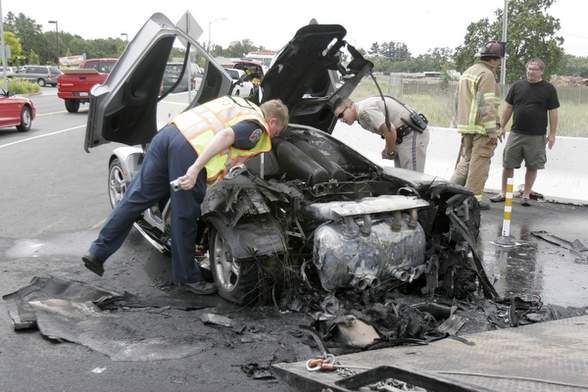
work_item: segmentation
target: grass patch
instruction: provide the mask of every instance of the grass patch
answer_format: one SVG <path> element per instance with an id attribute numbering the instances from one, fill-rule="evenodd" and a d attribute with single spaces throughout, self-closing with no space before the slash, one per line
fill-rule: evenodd
<path id="1" fill-rule="evenodd" d="M 376 77 L 384 95 L 391 95 L 426 115 L 431 125 L 445 127 L 449 127 L 455 112 L 455 98 L 456 82 L 442 82 L 428 83 L 424 80 L 400 80 L 380 75 Z M 560 102 L 560 107 L 558 111 L 558 125 L 557 134 L 563 136 L 588 137 L 588 87 L 564 87 L 557 89 Z M 354 100 L 359 100 L 380 94 L 371 79 L 364 78 L 350 97 Z"/>
<path id="2" fill-rule="evenodd" d="M 15 94 L 29 94 L 36 93 L 40 91 L 40 87 L 35 83 L 31 82 L 27 80 L 15 78 L 14 79 L 10 78 L 12 79 L 8 79 L 8 91 Z"/>

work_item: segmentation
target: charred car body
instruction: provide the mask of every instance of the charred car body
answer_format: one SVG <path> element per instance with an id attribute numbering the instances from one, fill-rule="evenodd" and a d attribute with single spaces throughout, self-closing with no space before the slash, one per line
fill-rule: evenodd
<path id="1" fill-rule="evenodd" d="M 303 27 L 280 53 L 262 81 L 258 103 L 278 97 L 289 107 L 291 122 L 282 136 L 273 140 L 273 150 L 248 161 L 246 166 L 229 174 L 223 181 L 209 187 L 202 208 L 197 247 L 209 251 L 208 265 L 222 297 L 243 304 L 270 290 L 299 279 L 328 291 L 385 288 L 389 282 L 423 281 L 431 293 L 440 285 L 452 290 L 451 269 L 462 268 L 469 252 L 466 242 L 473 248 L 479 225 L 479 207 L 473 195 L 465 189 L 416 172 L 379 167 L 330 135 L 337 120 L 332 111 L 338 100 L 348 97 L 362 78 L 371 72 L 372 64 L 344 40 L 346 32 L 342 26 L 313 24 Z M 194 49 L 207 61 L 200 89 L 188 109 L 231 92 L 231 78 L 196 42 L 201 31 L 188 13 L 176 25 L 161 14 L 154 14 L 134 38 L 104 84 L 93 88 L 85 144 L 86 149 L 111 141 L 145 146 L 157 132 L 157 102 L 165 96 L 159 89 L 167 58 L 176 39 L 187 44 L 187 52 Z M 122 147 L 114 151 L 109 162 L 109 193 L 111 204 L 115 205 L 141 166 L 144 147 Z M 149 241 L 163 252 L 169 250 L 169 202 L 164 200 L 144 213 L 136 226 Z"/>

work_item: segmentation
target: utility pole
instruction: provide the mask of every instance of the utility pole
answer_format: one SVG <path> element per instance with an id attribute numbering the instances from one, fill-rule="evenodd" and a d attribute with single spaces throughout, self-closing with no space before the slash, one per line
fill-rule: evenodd
<path id="1" fill-rule="evenodd" d="M 3 69 L 2 74 L 3 81 L 2 84 L 4 91 L 8 91 L 8 87 L 7 76 L 6 71 L 7 67 L 6 50 L 4 37 L 3 18 L 1 0 L 0 1 L 0 43 L 2 51 L 1 56 L 2 65 Z"/>
<path id="2" fill-rule="evenodd" d="M 212 43 L 211 38 L 211 32 L 212 24 L 216 22 L 228 20 L 227 19 L 226 17 L 220 17 L 222 18 L 217 18 L 208 22 L 208 46 L 207 50 L 210 54 L 211 52 L 211 47 Z"/>
<path id="3" fill-rule="evenodd" d="M 47 22 L 51 24 L 55 24 L 56 28 L 56 39 L 57 57 L 57 65 L 59 65 L 59 58 L 60 54 L 59 47 L 59 38 L 58 21 L 56 20 L 51 20 Z"/>
<path id="4" fill-rule="evenodd" d="M 503 16 L 502 35 L 502 40 L 506 46 L 507 38 L 508 14 L 508 0 L 504 0 Z M 501 84 L 504 93 L 506 82 L 506 52 L 505 55 L 502 59 L 501 62 L 500 85 Z"/>

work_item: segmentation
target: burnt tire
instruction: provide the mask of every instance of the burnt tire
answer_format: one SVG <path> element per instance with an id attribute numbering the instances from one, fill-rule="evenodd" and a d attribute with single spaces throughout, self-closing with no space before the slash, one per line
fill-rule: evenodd
<path id="1" fill-rule="evenodd" d="M 80 105 L 80 101 L 76 100 L 65 100 L 65 106 L 67 111 L 71 113 L 77 113 L 79 109 Z"/>
<path id="2" fill-rule="evenodd" d="M 125 172 L 119 159 L 114 157 L 110 163 L 109 167 L 108 184 L 108 191 L 109 201 L 112 209 L 123 199 L 122 198 L 127 190 L 128 182 L 126 177 Z"/>
<path id="3" fill-rule="evenodd" d="M 21 110 L 20 117 L 20 124 L 16 126 L 17 130 L 20 132 L 25 132 L 31 129 L 32 123 L 32 113 L 31 108 L 27 106 L 23 106 Z"/>
<path id="4" fill-rule="evenodd" d="M 228 301 L 242 305 L 248 305 L 256 303 L 260 297 L 261 291 L 259 261 L 239 261 L 233 258 L 230 247 L 220 233 L 216 229 L 211 229 L 209 235 L 209 251 L 212 276 L 217 287 L 219 295 Z"/>

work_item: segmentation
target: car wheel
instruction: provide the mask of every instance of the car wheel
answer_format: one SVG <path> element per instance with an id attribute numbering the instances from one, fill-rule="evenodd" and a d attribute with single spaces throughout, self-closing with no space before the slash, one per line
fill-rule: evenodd
<path id="1" fill-rule="evenodd" d="M 79 109 L 80 105 L 80 101 L 76 100 L 65 100 L 65 106 L 67 111 L 71 113 L 77 113 Z"/>
<path id="2" fill-rule="evenodd" d="M 46 84 L 45 80 L 43 78 L 39 78 L 37 81 L 37 83 L 40 87 L 44 87 Z"/>
<path id="3" fill-rule="evenodd" d="M 231 253 L 230 247 L 222 236 L 217 230 L 210 229 L 209 251 L 212 275 L 220 296 L 228 301 L 240 304 L 252 304 L 259 298 L 260 292 L 259 278 L 260 274 L 258 261 L 239 261 L 234 258 Z"/>
<path id="4" fill-rule="evenodd" d="M 120 161 L 118 158 L 114 158 L 111 162 L 109 166 L 108 187 L 108 191 L 110 204 L 113 209 L 122 199 L 127 189 L 127 183 L 125 173 Z"/>
<path id="5" fill-rule="evenodd" d="M 16 127 L 18 131 L 23 132 L 30 130 L 32 123 L 32 114 L 31 109 L 27 106 L 23 106 L 20 116 L 20 124 Z"/>

